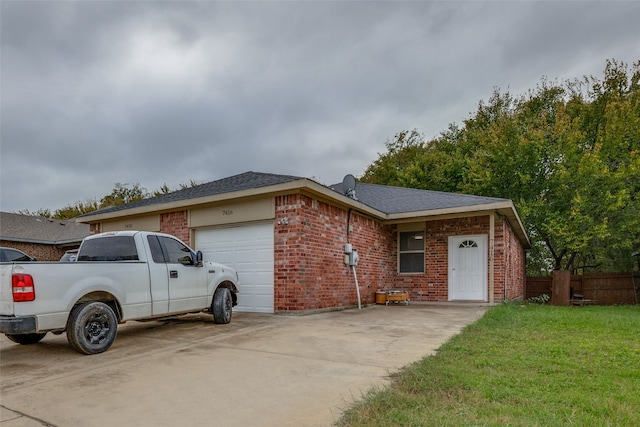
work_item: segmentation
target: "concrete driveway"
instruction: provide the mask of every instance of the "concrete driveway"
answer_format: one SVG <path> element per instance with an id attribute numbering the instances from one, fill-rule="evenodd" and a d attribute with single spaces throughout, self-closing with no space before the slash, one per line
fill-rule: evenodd
<path id="1" fill-rule="evenodd" d="M 193 315 L 174 320 L 121 324 L 114 346 L 104 354 L 90 356 L 80 355 L 71 349 L 64 335 L 49 335 L 39 344 L 28 346 L 14 344 L 4 337 L 0 338 L 0 423 L 4 427 L 59 426 L 182 426 L 199 425 L 254 426 L 328 426 L 338 419 L 342 411 L 373 387 L 381 387 L 388 383 L 388 375 L 405 365 L 433 352 L 445 341 L 485 313 L 486 307 L 475 305 L 412 305 L 371 306 L 371 307 L 303 316 L 283 316 L 235 313 L 229 325 L 215 325 L 210 316 Z"/>

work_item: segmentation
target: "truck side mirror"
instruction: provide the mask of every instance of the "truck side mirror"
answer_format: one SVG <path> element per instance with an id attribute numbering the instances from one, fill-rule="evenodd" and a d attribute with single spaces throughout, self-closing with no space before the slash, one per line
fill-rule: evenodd
<path id="1" fill-rule="evenodd" d="M 195 266 L 198 267 L 202 267 L 203 265 L 203 254 L 201 251 L 197 251 L 196 255 Z"/>

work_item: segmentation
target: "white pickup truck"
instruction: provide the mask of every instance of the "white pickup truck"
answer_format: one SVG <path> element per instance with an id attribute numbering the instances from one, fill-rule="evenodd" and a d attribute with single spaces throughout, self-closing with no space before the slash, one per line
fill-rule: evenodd
<path id="1" fill-rule="evenodd" d="M 232 307 L 237 304 L 237 271 L 214 262 L 203 262 L 201 251 L 195 252 L 175 237 L 160 233 L 132 231 L 122 231 L 89 236 L 82 241 L 75 262 L 17 262 L 0 264 L 0 332 L 16 343 L 25 344 L 37 343 L 49 332 L 56 334 L 66 332 L 68 341 L 79 353 L 92 354 L 104 352 L 112 345 L 117 333 L 117 324 L 132 320 L 146 320 L 203 311 L 212 312 L 215 323 L 228 323 L 231 319 Z"/>

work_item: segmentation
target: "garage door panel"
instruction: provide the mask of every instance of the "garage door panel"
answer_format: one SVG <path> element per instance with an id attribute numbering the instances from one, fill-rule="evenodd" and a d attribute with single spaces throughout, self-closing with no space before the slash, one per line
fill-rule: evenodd
<path id="1" fill-rule="evenodd" d="M 274 313 L 274 257 L 273 253 L 274 241 L 273 222 L 251 224 L 239 226 L 204 229 L 196 231 L 196 239 L 197 249 L 201 250 L 207 259 L 211 259 L 234 268 L 238 271 L 239 283 L 239 304 L 233 309 L 237 311 L 269 313 Z"/>

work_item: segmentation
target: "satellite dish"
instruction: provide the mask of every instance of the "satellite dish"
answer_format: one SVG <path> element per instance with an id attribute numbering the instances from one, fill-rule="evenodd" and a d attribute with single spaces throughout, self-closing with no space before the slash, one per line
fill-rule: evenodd
<path id="1" fill-rule="evenodd" d="M 356 181 L 354 176 L 350 174 L 349 174 L 344 177 L 342 185 L 343 191 L 346 196 L 355 200 L 358 200 L 356 196 L 355 190 L 356 186 Z"/>

